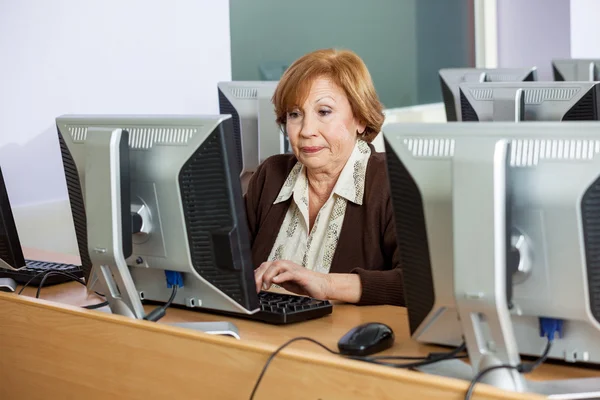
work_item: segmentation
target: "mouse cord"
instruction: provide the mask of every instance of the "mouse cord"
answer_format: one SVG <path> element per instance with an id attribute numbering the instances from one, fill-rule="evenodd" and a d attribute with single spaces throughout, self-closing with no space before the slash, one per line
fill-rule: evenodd
<path id="1" fill-rule="evenodd" d="M 43 271 L 38 273 L 28 280 L 23 286 L 18 293 L 18 295 L 21 295 L 25 288 L 31 284 L 37 277 L 43 276 L 43 277 L 38 285 L 38 288 L 36 292 L 36 298 L 40 298 L 40 293 L 48 277 L 54 275 L 60 275 L 69 278 L 69 280 L 74 281 L 86 287 L 86 285 L 80 278 L 73 274 L 67 272 L 54 270 L 50 269 L 50 270 Z M 104 301 L 104 302 L 87 306 L 83 306 L 83 308 L 90 309 L 97 309 L 108 305 L 108 301 Z M 95 292 L 99 296 L 105 297 L 101 293 Z"/>
<path id="2" fill-rule="evenodd" d="M 330 349 L 326 346 L 315 340 L 311 338 L 305 337 L 297 337 L 292 339 L 291 339 L 280 346 L 270 355 L 265 364 L 257 380 L 250 396 L 250 400 L 253 400 L 256 392 L 263 377 L 267 369 L 272 361 L 278 353 L 291 344 L 295 342 L 304 340 L 312 343 L 317 345 L 321 347 L 332 354 L 338 355 L 339 353 L 335 351 Z"/>
<path id="3" fill-rule="evenodd" d="M 426 357 L 394 356 L 378 356 L 374 357 L 360 356 L 354 356 L 346 355 L 331 349 L 314 339 L 307 337 L 297 337 L 289 340 L 280 346 L 270 355 L 262 369 L 260 374 L 255 384 L 249 399 L 253 400 L 259 386 L 269 366 L 278 353 L 293 343 L 299 341 L 307 341 L 317 345 L 332 354 L 355 360 L 363 361 L 375 364 L 397 368 L 414 368 L 431 364 L 445 360 L 462 357 L 458 353 L 465 351 L 466 347 L 464 342 L 457 348 L 445 353 L 431 353 Z M 398 364 L 394 363 L 384 362 L 380 360 L 419 360 L 414 362 Z"/>

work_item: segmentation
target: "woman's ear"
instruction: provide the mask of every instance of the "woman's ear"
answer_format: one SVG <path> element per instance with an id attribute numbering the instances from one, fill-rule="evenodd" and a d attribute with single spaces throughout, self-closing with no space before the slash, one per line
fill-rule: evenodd
<path id="1" fill-rule="evenodd" d="M 365 133 L 366 128 L 366 124 L 362 122 L 359 122 L 357 126 L 357 133 L 361 135 Z"/>

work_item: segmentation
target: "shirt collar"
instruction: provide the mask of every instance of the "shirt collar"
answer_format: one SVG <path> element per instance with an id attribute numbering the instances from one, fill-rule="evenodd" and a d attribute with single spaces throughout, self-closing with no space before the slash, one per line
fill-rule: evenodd
<path id="1" fill-rule="evenodd" d="M 332 193 L 344 198 L 358 205 L 362 205 L 363 203 L 367 163 L 372 151 L 369 146 L 365 141 L 358 139 L 351 154 L 338 179 Z M 304 164 L 297 162 L 290 172 L 273 204 L 287 201 L 296 191 L 298 195 L 302 195 L 307 188 L 307 181 Z"/>

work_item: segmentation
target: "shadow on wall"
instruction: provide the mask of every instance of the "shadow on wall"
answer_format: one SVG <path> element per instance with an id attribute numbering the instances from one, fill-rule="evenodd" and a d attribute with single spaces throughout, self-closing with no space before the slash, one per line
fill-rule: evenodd
<path id="1" fill-rule="evenodd" d="M 23 205 L 68 199 L 56 126 L 52 125 L 24 144 L 10 143 L 0 147 L 0 163 L 12 205 Z"/>
<path id="2" fill-rule="evenodd" d="M 24 144 L 10 143 L 0 147 L 0 162 L 16 224 L 22 246 L 62 253 L 78 255 L 74 229 L 68 198 L 57 133 L 56 126 L 52 125 Z"/>

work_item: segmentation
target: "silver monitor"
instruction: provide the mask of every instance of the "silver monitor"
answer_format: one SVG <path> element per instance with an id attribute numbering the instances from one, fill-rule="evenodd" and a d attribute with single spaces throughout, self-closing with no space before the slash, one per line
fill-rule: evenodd
<path id="1" fill-rule="evenodd" d="M 439 72 L 442 94 L 448 122 L 461 120 L 460 102 L 459 91 L 458 87 L 460 83 L 467 82 L 477 83 L 482 82 L 510 82 L 537 81 L 537 69 L 533 67 L 531 68 L 453 68 L 441 69 Z"/>
<path id="2" fill-rule="evenodd" d="M 219 106 L 220 114 L 228 114 L 232 115 L 237 158 L 242 174 L 251 173 L 255 171 L 258 165 L 270 156 L 283 153 L 285 149 L 285 138 L 280 128 L 275 122 L 276 118 L 272 102 L 272 98 L 278 83 L 277 81 L 233 81 L 218 83 Z"/>
<path id="3" fill-rule="evenodd" d="M 600 59 L 556 59 L 552 61 L 553 75 L 555 81 L 600 81 L 600 73 L 598 69 L 600 63 Z"/>
<path id="4" fill-rule="evenodd" d="M 600 265 L 598 261 L 600 208 L 600 128 L 596 123 L 576 122 L 484 123 L 477 124 L 454 123 L 440 124 L 389 124 L 384 129 L 391 194 L 404 279 L 404 288 L 412 337 L 421 342 L 458 346 L 465 339 L 472 365 L 481 370 L 491 359 L 517 366 L 521 355 L 540 355 L 546 342 L 540 333 L 542 321 L 556 321 L 562 337 L 554 341 L 549 357 L 575 363 L 600 363 Z M 559 389 L 533 388 L 530 383 L 529 389 L 539 391 Z"/>
<path id="5" fill-rule="evenodd" d="M 69 195 L 80 251 L 92 260 L 96 273 L 106 281 L 106 292 L 113 311 L 138 318 L 144 318 L 139 299 L 166 302 L 171 292 L 166 283 L 166 270 L 181 273 L 184 285 L 177 293 L 173 304 L 240 313 L 252 313 L 258 310 L 259 304 L 255 286 L 249 239 L 235 150 L 231 116 L 103 116 L 65 115 L 56 119 Z"/>
<path id="6" fill-rule="evenodd" d="M 595 121 L 600 118 L 600 84 L 596 82 L 507 82 L 495 83 L 464 83 L 459 85 L 461 113 L 463 122 L 484 121 Z"/>

